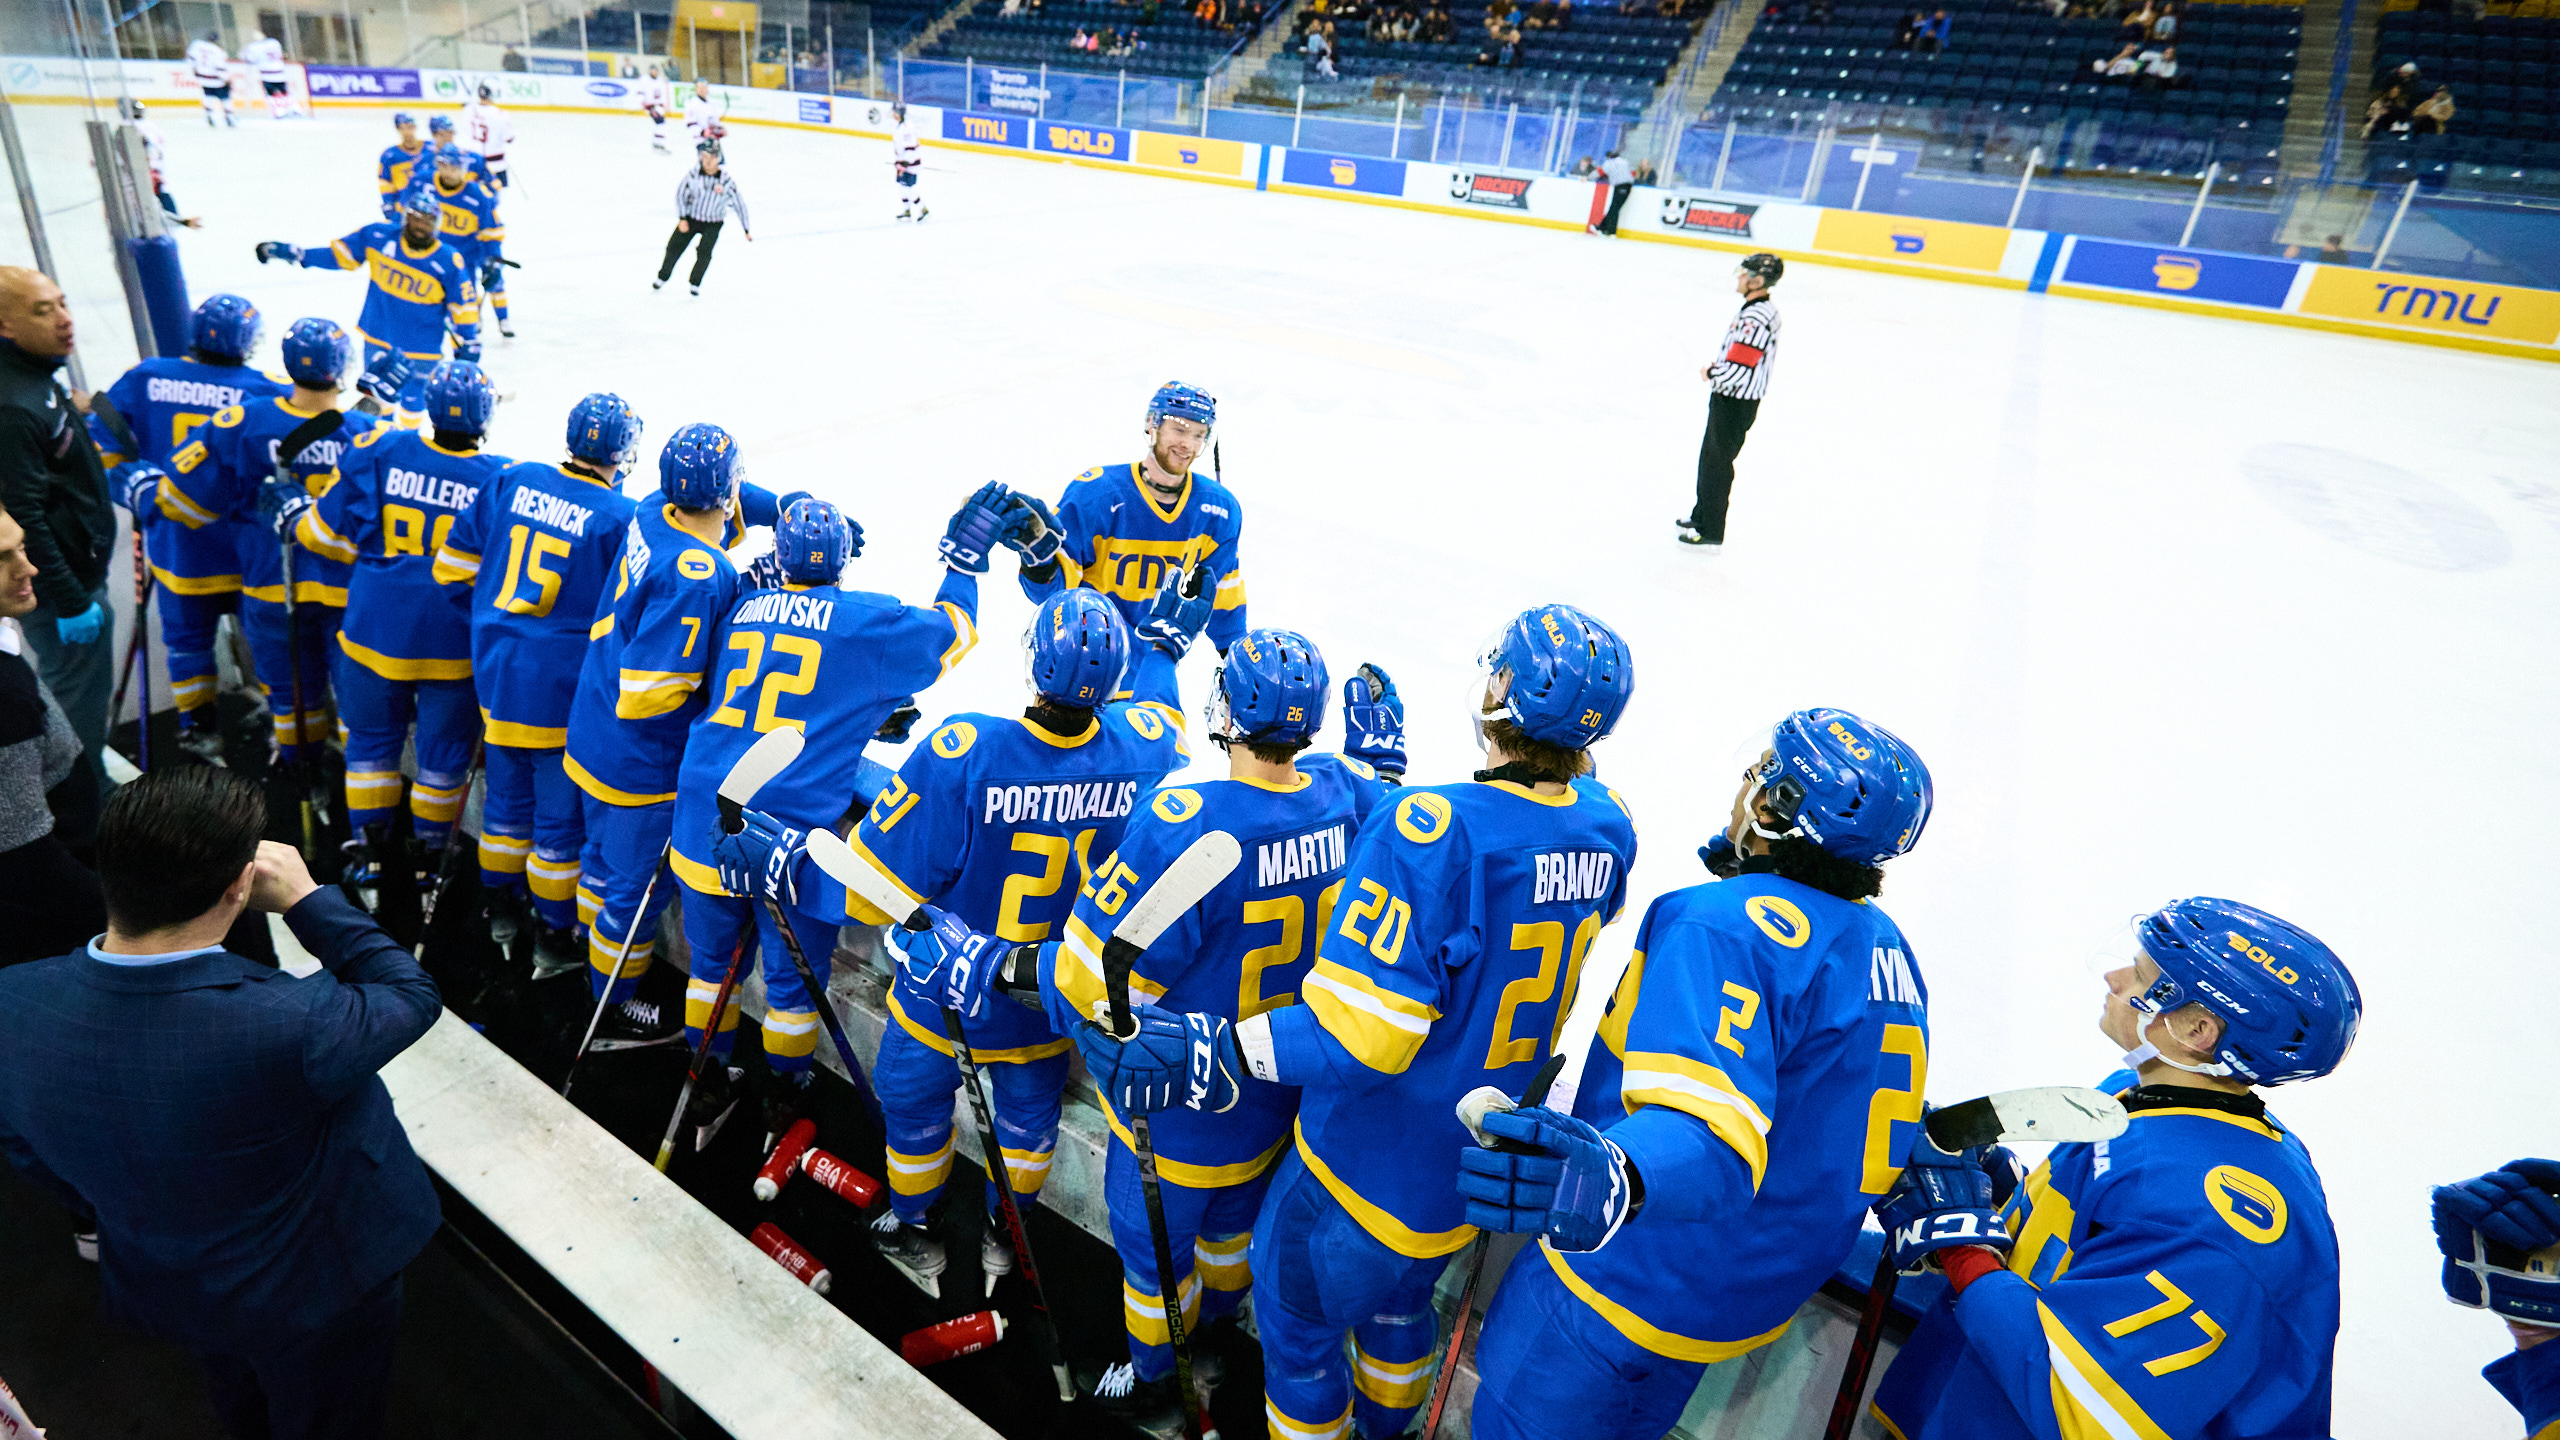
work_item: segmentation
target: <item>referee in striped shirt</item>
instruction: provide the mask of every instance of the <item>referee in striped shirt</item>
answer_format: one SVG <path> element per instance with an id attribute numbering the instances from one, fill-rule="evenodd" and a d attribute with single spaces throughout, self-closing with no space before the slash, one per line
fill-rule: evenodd
<path id="1" fill-rule="evenodd" d="M 1698 460 L 1696 499 L 1693 511 L 1679 521 L 1678 541 L 1717 552 L 1723 543 L 1735 458 L 1743 447 L 1766 387 L 1780 328 L 1780 316 L 1768 293 L 1784 272 L 1781 258 L 1764 252 L 1744 258 L 1736 273 L 1735 291 L 1744 297 L 1714 361 L 1699 372 L 1712 388 L 1709 417 Z"/>
<path id="2" fill-rule="evenodd" d="M 679 217 L 666 245 L 664 256 L 652 288 L 662 288 L 671 276 L 689 240 L 700 237 L 689 279 L 691 294 L 698 297 L 727 213 L 734 209 L 742 232 L 751 243 L 752 235 L 747 209 L 734 177 L 723 173 L 721 149 L 715 140 L 705 139 L 697 147 L 699 167 L 682 178 L 675 196 Z"/>

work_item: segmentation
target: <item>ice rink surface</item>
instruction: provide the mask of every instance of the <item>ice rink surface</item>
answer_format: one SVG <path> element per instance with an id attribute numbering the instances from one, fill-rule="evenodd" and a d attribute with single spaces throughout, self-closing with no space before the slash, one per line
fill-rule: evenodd
<path id="1" fill-rule="evenodd" d="M 1255 622 L 1306 631 L 1342 677 L 1364 659 L 1387 668 L 1408 700 L 1414 779 L 1459 780 L 1478 762 L 1464 714 L 1478 649 L 1500 621 L 1532 602 L 1567 600 L 1619 627 L 1637 656 L 1638 696 L 1598 758 L 1644 830 L 1622 945 L 1651 897 L 1704 878 L 1692 850 L 1723 824 L 1750 732 L 1803 705 L 1850 707 L 1908 738 L 1935 772 L 1937 814 L 1884 892 L 1933 989 L 1932 1098 L 2102 1077 L 2117 1055 L 2094 1028 L 2103 989 L 2093 955 L 2123 918 L 2179 895 L 2220 894 L 2267 907 L 2330 941 L 2357 973 L 2368 1009 L 2360 1044 L 2338 1075 L 2269 1096 L 2321 1164 L 2344 1256 L 2335 1430 L 2345 1438 L 2514 1434 L 2518 1420 L 2474 1372 L 2508 1345 L 2499 1323 L 2442 1301 L 2426 1190 L 2560 1143 L 2552 1108 L 2560 985 L 2549 951 L 2560 715 L 2560 370 L 2458 352 L 1800 264 L 1776 292 L 1786 320 L 1769 397 L 1742 460 L 1725 556 L 1676 546 L 1707 395 L 1696 374 L 1733 309 L 1728 255 L 929 148 L 926 224 L 896 224 L 884 142 L 740 126 L 728 145 L 756 230 L 724 237 L 703 297 L 649 290 L 684 158 L 651 155 L 642 119 L 524 113 L 505 212 L 518 340 L 489 342 L 499 452 L 557 460 L 565 409 L 587 390 L 617 390 L 647 417 L 647 457 L 681 423 L 714 420 L 740 435 L 755 480 L 841 502 L 868 534 L 851 581 L 922 601 L 935 585 L 932 542 L 954 505 L 990 477 L 1053 499 L 1081 469 L 1137 458 L 1145 396 L 1178 377 L 1219 397 Z M 265 363 L 292 317 L 357 318 L 362 277 L 255 265 L 255 239 L 321 244 L 375 218 L 374 157 L 393 137 L 381 110 L 216 133 L 170 106 L 168 184 L 207 224 L 181 240 L 192 294 L 237 288 L 268 314 Z M 923 701 L 927 716 L 1023 703 L 1016 637 L 1029 612 L 1005 558 L 985 585 L 979 650 Z M 120 296 L 84 283 L 93 385 L 119 371 Z M 79 154 L 70 110 L 26 108 L 29 143 L 67 172 Z M 1205 645 L 1183 669 L 1195 716 L 1211 674 Z"/>

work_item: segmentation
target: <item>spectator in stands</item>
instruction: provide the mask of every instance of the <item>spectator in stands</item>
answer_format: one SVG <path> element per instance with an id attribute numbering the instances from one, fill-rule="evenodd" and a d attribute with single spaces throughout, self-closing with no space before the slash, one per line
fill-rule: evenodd
<path id="1" fill-rule="evenodd" d="M 1951 23 L 1948 13 L 1943 7 L 1935 11 L 1925 26 L 1922 37 L 1922 46 L 1930 54 L 1943 53 L 1950 37 Z"/>
<path id="2" fill-rule="evenodd" d="M 0 510 L 0 968 L 65 953 L 105 928 L 105 913 L 97 878 L 67 842 L 76 835 L 84 847 L 93 840 L 99 801 L 95 783 L 82 761 L 82 745 L 65 714 L 38 674 L 16 618 L 34 611 L 38 603 L 33 583 L 38 567 L 27 558 L 25 530 Z"/>
<path id="3" fill-rule="evenodd" d="M 2447 134 L 2456 109 L 2449 87 L 2439 85 L 2428 99 L 2413 110 L 2411 118 L 2411 129 L 2414 134 Z"/>
<path id="4" fill-rule="evenodd" d="M 2418 65 L 2413 61 L 2404 63 L 2377 84 L 2376 91 L 2396 83 L 2409 94 L 2415 97 L 2423 88 L 2423 81 Z"/>
<path id="5" fill-rule="evenodd" d="M 2326 238 L 2318 256 L 2320 263 L 2343 265 L 2352 263 L 2352 256 L 2345 246 L 2343 234 L 2332 234 Z"/>
<path id="6" fill-rule="evenodd" d="M 1578 158 L 1568 173 L 1569 178 L 1594 178 L 1598 172 L 1592 158 L 1586 154 Z"/>
<path id="7" fill-rule="evenodd" d="M 1454 37 L 1454 18 L 1444 5 L 1434 4 L 1426 14 L 1422 37 L 1427 43 L 1448 44 Z"/>
<path id="8" fill-rule="evenodd" d="M 1527 28 L 1544 30 L 1554 28 L 1556 24 L 1556 6 L 1552 0 L 1536 0 L 1529 8 L 1524 24 Z"/>
<path id="9" fill-rule="evenodd" d="M 2367 139 L 2376 134 L 2407 131 L 2415 107 L 2411 94 L 2396 82 L 2372 98 L 2368 106 L 2367 119 L 2361 133 Z"/>
<path id="10" fill-rule="evenodd" d="M 2133 43 L 2126 43 L 2116 55 L 2108 59 L 2093 61 L 2092 70 L 2100 81 L 2119 81 L 2130 83 L 2142 68 Z"/>
<path id="11" fill-rule="evenodd" d="M 2156 43 L 2167 44 L 2175 39 L 2179 22 L 2173 5 L 2164 0 L 2150 26 L 2150 39 Z"/>
<path id="12" fill-rule="evenodd" d="M 1307 37 L 1307 52 L 1311 59 L 1316 74 L 1327 79 L 1338 78 L 1338 71 L 1332 58 L 1334 25 L 1328 20 L 1319 20 L 1309 31 Z"/>
<path id="13" fill-rule="evenodd" d="M 1915 50 L 1920 36 L 1927 25 L 1927 18 L 1921 10 L 1913 9 L 1898 26 L 1894 39 L 1895 47 L 1906 50 Z"/>
<path id="14" fill-rule="evenodd" d="M 505 44 L 501 60 L 501 69 L 510 72 L 523 72 L 527 70 L 527 59 L 511 44 Z"/>
<path id="15" fill-rule="evenodd" d="M 2141 88 L 2152 90 L 2172 90 L 2183 85 L 2174 45 L 2169 45 L 2156 52 L 2146 55 L 2143 70 L 2137 82 Z"/>

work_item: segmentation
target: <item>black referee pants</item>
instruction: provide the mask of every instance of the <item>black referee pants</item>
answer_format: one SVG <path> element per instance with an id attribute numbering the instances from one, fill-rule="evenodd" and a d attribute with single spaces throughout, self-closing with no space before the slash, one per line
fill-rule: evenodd
<path id="1" fill-rule="evenodd" d="M 1733 398 L 1720 392 L 1711 394 L 1710 411 L 1698 461 L 1696 502 L 1691 517 L 1692 525 L 1708 543 L 1723 543 L 1727 513 L 1734 474 L 1734 459 L 1742 449 L 1757 412 L 1759 400 Z"/>
<path id="2" fill-rule="evenodd" d="M 706 274 L 724 221 L 691 221 L 671 232 L 657 277 L 662 283 L 671 276 L 689 240 L 700 237 L 689 279 L 691 286 L 698 287 Z"/>
<path id="3" fill-rule="evenodd" d="M 1611 188 L 1611 198 L 1604 215 L 1597 228 L 1601 234 L 1613 236 L 1617 234 L 1620 214 L 1634 187 L 1633 181 L 1622 184 L 1613 184 Z"/>

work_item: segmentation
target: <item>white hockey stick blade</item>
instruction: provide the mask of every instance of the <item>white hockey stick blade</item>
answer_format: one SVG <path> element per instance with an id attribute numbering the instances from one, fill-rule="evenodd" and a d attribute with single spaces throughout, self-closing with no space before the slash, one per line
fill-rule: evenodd
<path id="1" fill-rule="evenodd" d="M 1107 943 L 1125 943 L 1142 953 L 1174 920 L 1194 906 L 1240 864 L 1241 846 L 1232 833 L 1211 830 L 1194 841 L 1164 872 L 1105 939 Z"/>
<path id="2" fill-rule="evenodd" d="M 1546 1104 L 1569 1115 L 1577 1099 L 1585 1061 L 1612 996 L 1622 982 L 1633 955 L 1633 934 L 1624 934 L 1610 940 L 1604 930 L 1603 941 L 1596 942 L 1586 954 L 1576 983 L 1573 1006 L 1558 1034 L 1556 1052 L 1568 1058 L 1552 1087 Z M 1604 953 L 1596 953 L 1604 942 L 1609 944 Z"/>
<path id="3" fill-rule="evenodd" d="M 921 909 L 920 903 L 883 872 L 855 852 L 831 830 L 812 830 L 806 839 L 806 852 L 810 861 L 831 878 L 902 925 L 912 920 Z"/>
<path id="4" fill-rule="evenodd" d="M 1952 1151 L 1979 1145 L 2023 1141 L 2092 1142 L 2111 1139 L 2125 1132 L 2130 1116 L 2114 1097 L 2088 1087 L 2030 1087 L 1993 1094 L 1934 1110 L 1925 1123 L 1931 1139 L 1942 1149 Z"/>
<path id="5" fill-rule="evenodd" d="M 798 759 L 805 745 L 805 737 L 797 727 L 786 725 L 765 733 L 734 763 L 718 787 L 718 797 L 743 807 L 748 806 L 763 787 Z"/>

